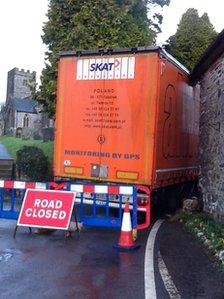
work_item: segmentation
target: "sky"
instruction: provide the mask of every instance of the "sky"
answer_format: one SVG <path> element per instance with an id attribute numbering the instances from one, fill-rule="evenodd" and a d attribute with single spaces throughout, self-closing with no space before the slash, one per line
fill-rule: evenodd
<path id="1" fill-rule="evenodd" d="M 7 72 L 15 67 L 22 69 L 33 71 L 36 71 L 38 83 L 41 71 L 44 66 L 44 55 L 46 48 L 43 44 L 41 39 L 43 23 L 47 21 L 46 15 L 48 7 L 48 0 L 0 0 L 0 39 L 1 43 L 0 68 L 0 103 L 5 102 L 7 85 Z M 204 12 L 208 13 L 211 22 L 218 33 L 224 28 L 222 0 L 171 0 L 170 6 L 163 8 L 162 13 L 164 17 L 162 27 L 161 25 L 162 33 L 158 35 L 157 43 L 159 44 L 164 43 L 171 35 L 175 34 L 178 25 L 182 15 L 189 8 L 196 8 L 201 16 Z"/>

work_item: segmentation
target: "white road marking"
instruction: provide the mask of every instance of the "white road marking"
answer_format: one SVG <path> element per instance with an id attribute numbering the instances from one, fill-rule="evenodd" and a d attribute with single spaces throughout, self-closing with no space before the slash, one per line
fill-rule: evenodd
<path id="1" fill-rule="evenodd" d="M 154 268 L 154 247 L 156 235 L 160 227 L 164 220 L 157 220 L 155 224 L 153 226 L 150 232 L 147 242 L 145 253 L 145 299 L 155 299 L 157 298 L 156 293 L 155 281 Z"/>
<path id="2" fill-rule="evenodd" d="M 159 250 L 158 255 L 158 265 L 160 274 L 164 283 L 164 285 L 171 299 L 181 299 L 181 297 L 178 291 L 178 290 L 173 282 L 173 281 L 170 275 L 163 259 Z"/>

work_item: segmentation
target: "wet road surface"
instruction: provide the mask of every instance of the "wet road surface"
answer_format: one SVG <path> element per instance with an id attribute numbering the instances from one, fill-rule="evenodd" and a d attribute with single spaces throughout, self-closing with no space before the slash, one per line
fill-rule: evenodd
<path id="1" fill-rule="evenodd" d="M 33 234 L 29 235 L 27 228 L 21 227 L 18 230 L 15 241 L 12 237 L 14 225 L 10 221 L 0 220 L 0 256 L 2 256 L 2 260 L 0 260 L 0 298 L 75 298 L 144 298 L 144 242 L 146 239 L 146 232 L 139 236 L 139 242 L 143 245 L 137 252 L 131 253 L 120 253 L 111 246 L 118 240 L 119 231 L 98 229 L 84 229 L 80 234 L 74 233 L 73 237 L 69 239 L 64 238 L 64 232 L 60 231 L 54 232 L 51 236 Z"/>
<path id="2" fill-rule="evenodd" d="M 64 231 L 57 231 L 50 235 L 42 235 L 30 234 L 27 228 L 19 227 L 16 238 L 12 239 L 15 222 L 0 219 L 0 299 L 35 298 L 76 298 L 95 298 L 125 298 L 145 298 L 144 279 L 144 265 L 145 251 L 149 230 L 138 234 L 138 244 L 142 245 L 138 251 L 131 253 L 120 253 L 112 247 L 119 237 L 119 231 L 105 229 L 83 229 L 80 234 L 74 233 L 72 238 L 64 238 Z M 156 237 L 154 256 L 156 291 L 157 299 L 176 298 L 190 299 L 195 298 L 224 299 L 224 273 L 219 271 L 217 267 L 211 263 L 199 245 L 185 232 L 179 224 L 166 221 L 161 226 Z M 171 277 L 180 297 L 171 296 L 166 287 L 160 265 L 161 259 Z"/>

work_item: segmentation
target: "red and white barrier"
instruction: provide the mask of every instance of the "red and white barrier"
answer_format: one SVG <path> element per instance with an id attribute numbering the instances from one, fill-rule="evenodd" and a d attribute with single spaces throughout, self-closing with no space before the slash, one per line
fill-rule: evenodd
<path id="1" fill-rule="evenodd" d="M 118 194 L 127 195 L 133 195 L 133 187 L 129 186 L 118 186 L 108 185 L 110 186 L 104 185 L 89 185 L 75 184 L 71 184 L 70 187 L 70 191 L 74 191 L 82 193 L 90 193 L 105 194 L 109 194 L 120 195 Z"/>
<path id="2" fill-rule="evenodd" d="M 136 190 L 134 186 L 117 185 L 107 184 L 109 185 L 91 184 L 82 184 L 66 182 L 61 183 L 49 182 L 30 182 L 22 181 L 4 180 L 0 180 L 0 189 L 6 189 L 24 190 L 29 189 L 50 190 L 48 189 L 59 190 L 77 192 L 76 203 L 80 203 L 91 205 L 95 204 L 99 206 L 101 205 L 119 209 L 124 208 L 126 199 L 130 203 L 129 209 L 134 210 L 133 202 L 135 195 Z M 139 224 L 137 228 L 141 230 L 147 228 L 150 223 L 150 202 L 143 201 L 147 204 L 139 204 L 139 199 L 137 202 L 137 211 L 142 212 L 146 214 L 146 219 L 145 223 Z M 92 194 L 96 194 L 93 198 Z M 138 185 L 138 189 L 140 189 Z M 141 188 L 145 188 L 144 186 Z"/>
<path id="3" fill-rule="evenodd" d="M 81 193 L 87 193 L 108 194 L 118 195 L 120 194 L 129 196 L 133 195 L 133 187 L 129 186 L 97 185 L 92 185 L 94 184 L 89 185 L 79 184 L 73 184 L 67 183 L 57 184 L 53 182 L 48 183 L 34 182 L 15 181 L 7 180 L 0 180 L 0 188 L 13 189 L 47 189 L 47 187 L 54 189 L 67 189 L 68 185 L 70 185 L 68 189 L 71 191 L 75 191 Z M 57 186 L 62 187 L 60 188 L 56 188 Z"/>
<path id="4" fill-rule="evenodd" d="M 0 188 L 11 189 L 43 189 L 47 189 L 47 185 L 46 183 L 36 182 L 32 182 L 16 181 L 4 180 L 0 180 Z"/>

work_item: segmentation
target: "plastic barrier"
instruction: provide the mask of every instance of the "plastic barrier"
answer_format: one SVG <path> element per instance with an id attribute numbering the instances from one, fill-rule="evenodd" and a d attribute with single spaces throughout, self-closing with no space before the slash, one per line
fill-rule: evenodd
<path id="1" fill-rule="evenodd" d="M 4 180 L 0 180 L 0 218 L 14 219 L 18 219 L 20 209 L 25 192 L 26 189 L 49 189 L 73 191 L 77 191 L 76 204 L 78 203 L 78 213 L 79 221 L 83 223 L 83 225 L 88 226 L 103 227 L 120 228 L 122 223 L 122 215 L 126 200 L 130 204 L 132 223 L 132 229 L 144 229 L 148 227 L 150 223 L 150 208 L 149 204 L 146 205 L 137 203 L 137 187 L 131 185 L 91 184 L 64 183 L 58 184 L 54 182 L 43 183 L 33 182 L 12 181 Z M 145 222 L 140 224 L 137 223 L 137 215 L 138 211 L 145 213 Z"/>

